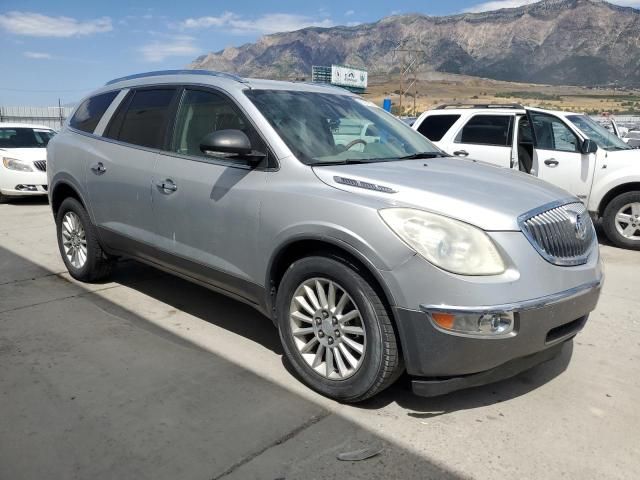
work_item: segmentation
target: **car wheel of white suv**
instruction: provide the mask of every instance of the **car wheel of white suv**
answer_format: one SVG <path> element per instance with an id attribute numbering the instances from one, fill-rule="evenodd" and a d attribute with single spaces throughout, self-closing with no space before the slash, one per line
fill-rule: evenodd
<path id="1" fill-rule="evenodd" d="M 280 335 L 286 355 L 304 382 L 315 390 L 329 397 L 346 402 L 357 402 L 362 401 L 380 392 L 396 380 L 403 368 L 395 333 L 387 308 L 370 284 L 356 271 L 338 260 L 326 257 L 314 256 L 295 261 L 286 271 L 279 288 L 277 298 L 277 312 Z"/>
<path id="2" fill-rule="evenodd" d="M 76 279 L 85 282 L 95 282 L 105 277 L 111 272 L 113 261 L 102 249 L 97 239 L 95 229 L 85 208 L 74 198 L 67 198 L 62 203 L 57 213 L 56 220 L 57 234 L 59 247 L 62 258 L 71 276 Z"/>
<path id="3" fill-rule="evenodd" d="M 624 193 L 614 198 L 607 206 L 604 212 L 603 219 L 603 227 L 606 234 L 610 241 L 619 247 L 624 248 L 640 250 L 640 191 Z"/>

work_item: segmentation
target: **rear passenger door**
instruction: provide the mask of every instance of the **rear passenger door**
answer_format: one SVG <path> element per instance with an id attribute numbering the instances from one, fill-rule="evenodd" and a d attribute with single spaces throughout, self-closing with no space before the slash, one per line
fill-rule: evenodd
<path id="1" fill-rule="evenodd" d="M 169 122 L 175 107 L 177 88 L 169 87 L 143 88 L 130 91 L 110 121 L 97 148 L 98 154 L 93 156 L 87 171 L 87 184 L 95 221 L 103 239 L 112 248 L 123 248 L 136 254 L 141 243 L 152 244 L 154 237 L 154 226 L 151 201 L 153 172 L 159 151 L 165 147 Z M 129 242 L 134 239 L 138 244 Z"/>
<path id="2" fill-rule="evenodd" d="M 257 283 L 264 280 L 252 278 L 251 269 L 255 265 L 256 245 L 259 233 L 259 210 L 269 170 L 267 158 L 257 167 L 240 159 L 231 159 L 224 154 L 208 155 L 200 151 L 200 143 L 204 136 L 214 131 L 229 129 L 242 130 L 250 139 L 254 150 L 268 152 L 266 145 L 251 124 L 231 99 L 221 92 L 207 88 L 187 87 L 183 92 L 173 131 L 173 139 L 168 152 L 159 155 L 154 177 L 153 198 L 155 217 L 155 228 L 161 260 L 177 271 L 233 293 L 255 303 L 252 293 Z"/>
<path id="3" fill-rule="evenodd" d="M 512 132 L 514 121 L 514 115 L 506 114 L 475 114 L 467 122 L 457 133 L 452 144 L 446 150 L 455 156 L 479 160 L 507 168 L 511 168 L 512 148 Z"/>

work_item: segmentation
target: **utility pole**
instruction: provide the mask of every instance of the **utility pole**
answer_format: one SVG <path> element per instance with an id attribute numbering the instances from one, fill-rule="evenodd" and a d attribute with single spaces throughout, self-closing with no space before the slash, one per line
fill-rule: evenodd
<path id="1" fill-rule="evenodd" d="M 58 100 L 59 116 L 60 128 L 62 128 L 64 121 L 62 108 L 61 104 L 61 100 L 59 97 Z"/>
<path id="2" fill-rule="evenodd" d="M 413 100 L 413 115 L 416 115 L 417 80 L 418 69 L 422 61 L 422 57 L 424 53 L 422 49 L 407 47 L 404 42 L 394 49 L 394 58 L 397 54 L 400 58 L 401 65 L 400 72 L 400 88 L 399 103 L 400 115 L 403 115 L 403 97 L 405 93 L 410 91 L 412 87 L 414 91 Z"/>

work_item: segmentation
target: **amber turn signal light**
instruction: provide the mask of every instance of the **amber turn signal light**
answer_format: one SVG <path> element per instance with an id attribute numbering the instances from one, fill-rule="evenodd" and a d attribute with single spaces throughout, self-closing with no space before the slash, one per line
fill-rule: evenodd
<path id="1" fill-rule="evenodd" d="M 441 327 L 448 330 L 452 330 L 454 326 L 455 316 L 456 315 L 444 313 L 432 313 L 431 315 L 435 323 Z"/>

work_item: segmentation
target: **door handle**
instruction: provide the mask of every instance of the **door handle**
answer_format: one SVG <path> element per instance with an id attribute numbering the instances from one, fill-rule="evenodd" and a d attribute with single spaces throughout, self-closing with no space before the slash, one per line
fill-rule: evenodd
<path id="1" fill-rule="evenodd" d="M 171 180 L 167 179 L 156 183 L 156 185 L 159 189 L 165 193 L 169 194 L 175 192 L 178 188 L 176 184 Z"/>
<path id="2" fill-rule="evenodd" d="M 90 167 L 93 172 L 98 175 L 100 175 L 106 172 L 106 168 L 104 166 L 102 162 L 98 162 L 98 163 Z"/>
<path id="3" fill-rule="evenodd" d="M 470 154 L 465 150 L 459 150 L 452 153 L 456 156 L 466 157 Z"/>
<path id="4" fill-rule="evenodd" d="M 559 163 L 556 159 L 552 158 L 544 161 L 544 164 L 552 168 L 558 167 Z"/>

